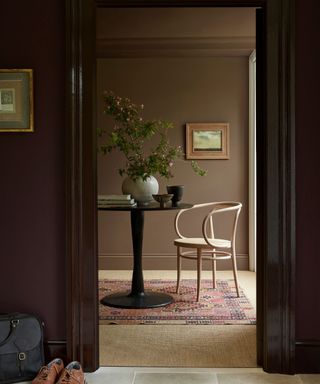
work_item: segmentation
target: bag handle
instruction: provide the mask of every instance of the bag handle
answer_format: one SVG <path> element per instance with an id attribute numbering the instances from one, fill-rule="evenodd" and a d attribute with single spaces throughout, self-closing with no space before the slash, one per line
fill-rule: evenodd
<path id="1" fill-rule="evenodd" d="M 17 327 L 19 323 L 19 319 L 10 319 L 10 330 L 9 334 L 6 339 L 1 342 L 0 343 L 0 347 L 7 343 L 12 337 L 14 334 Z"/>

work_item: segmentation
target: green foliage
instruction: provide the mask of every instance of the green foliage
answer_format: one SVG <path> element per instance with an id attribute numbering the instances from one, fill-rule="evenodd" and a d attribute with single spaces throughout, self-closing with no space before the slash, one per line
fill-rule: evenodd
<path id="1" fill-rule="evenodd" d="M 191 165 L 193 169 L 197 174 L 201 176 L 205 176 L 207 175 L 207 171 L 202 169 L 202 167 L 201 169 L 197 162 L 193 160 L 192 162 L 191 160 Z"/>
<path id="2" fill-rule="evenodd" d="M 144 120 L 141 116 L 144 106 L 134 104 L 127 98 L 122 98 L 113 94 L 110 90 L 104 93 L 104 112 L 113 118 L 114 122 L 114 126 L 112 132 L 107 135 L 107 142 L 99 147 L 102 154 L 108 154 L 113 150 L 117 149 L 123 153 L 126 159 L 125 167 L 119 169 L 120 176 L 127 175 L 134 180 L 140 177 L 145 179 L 152 175 L 158 174 L 166 178 L 173 177 L 172 168 L 175 160 L 183 158 L 183 153 L 180 146 L 171 146 L 168 137 L 168 130 L 173 128 L 173 123 L 162 120 Z M 156 136 L 160 136 L 158 142 L 150 151 L 145 151 L 145 143 Z M 206 171 L 202 170 L 197 163 L 193 162 L 191 164 L 194 171 L 201 176 L 205 175 Z M 100 137 L 105 135 L 105 131 L 97 130 Z"/>

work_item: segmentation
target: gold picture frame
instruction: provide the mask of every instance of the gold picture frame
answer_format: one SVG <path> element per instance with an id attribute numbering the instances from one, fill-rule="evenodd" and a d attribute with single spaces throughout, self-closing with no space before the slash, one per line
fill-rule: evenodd
<path id="1" fill-rule="evenodd" d="M 0 132 L 34 132 L 34 127 L 33 95 L 33 69 L 0 69 Z"/>
<path id="2" fill-rule="evenodd" d="M 186 123 L 186 159 L 230 159 L 229 138 L 229 123 Z"/>

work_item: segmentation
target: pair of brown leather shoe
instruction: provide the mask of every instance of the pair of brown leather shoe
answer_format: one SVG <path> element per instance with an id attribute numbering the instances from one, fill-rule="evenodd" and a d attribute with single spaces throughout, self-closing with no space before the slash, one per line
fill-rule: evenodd
<path id="1" fill-rule="evenodd" d="M 84 375 L 82 368 L 79 362 L 75 361 L 71 362 L 65 368 L 63 362 L 61 358 L 56 358 L 47 365 L 42 367 L 39 371 L 37 375 L 32 382 L 32 384 L 85 384 Z"/>

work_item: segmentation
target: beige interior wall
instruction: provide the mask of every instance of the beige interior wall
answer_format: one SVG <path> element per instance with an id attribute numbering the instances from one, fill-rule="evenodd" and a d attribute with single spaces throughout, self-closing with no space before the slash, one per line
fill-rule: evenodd
<path id="1" fill-rule="evenodd" d="M 197 176 L 192 170 L 188 160 L 178 161 L 173 168 L 174 178 L 167 180 L 159 178 L 160 192 L 164 192 L 167 184 L 185 184 L 184 201 L 193 203 L 224 200 L 234 200 L 243 202 L 243 208 L 240 219 L 237 241 L 237 249 L 239 264 L 242 269 L 246 269 L 248 264 L 248 58 L 244 56 L 240 57 L 197 57 L 193 54 L 192 57 L 182 57 L 105 58 L 97 60 L 97 76 L 98 80 L 97 95 L 98 106 L 97 123 L 100 128 L 109 126 L 107 117 L 103 113 L 102 94 L 104 90 L 112 90 L 118 95 L 128 97 L 134 102 L 145 105 L 144 117 L 152 119 L 157 118 L 172 121 L 175 127 L 170 133 L 170 141 L 185 148 L 185 124 L 192 122 L 228 122 L 230 126 L 230 160 L 200 160 L 199 164 L 209 172 L 206 177 Z M 131 248 L 130 215 L 125 212 L 99 212 L 99 268 L 104 269 L 129 269 L 132 264 Z M 175 212 L 145 212 L 144 248 L 144 269 L 168 269 L 175 268 L 175 248 L 172 243 L 175 236 L 173 224 Z M 117 170 L 123 163 L 124 159 L 118 152 L 105 156 L 98 155 L 98 194 L 121 193 L 122 178 L 118 175 Z M 200 226 L 200 216 L 187 219 L 190 229 Z M 227 269 L 231 267 L 227 261 L 220 268 Z M 191 264 L 185 264 L 188 269 Z"/>

